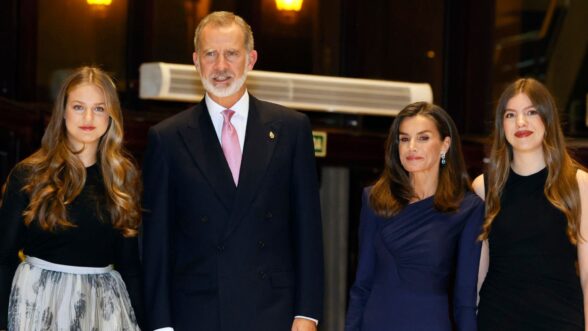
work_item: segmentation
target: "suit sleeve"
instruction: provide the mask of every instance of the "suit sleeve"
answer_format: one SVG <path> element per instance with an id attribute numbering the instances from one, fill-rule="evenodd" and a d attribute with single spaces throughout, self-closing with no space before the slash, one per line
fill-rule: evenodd
<path id="1" fill-rule="evenodd" d="M 317 171 L 314 154 L 314 147 L 309 119 L 305 115 L 297 134 L 296 145 L 294 149 L 292 177 L 291 179 L 292 187 L 293 239 L 295 247 L 296 289 L 294 316 L 303 316 L 312 318 L 320 321 L 322 317 L 324 270 L 323 269 L 323 257 L 322 228 Z"/>
<path id="2" fill-rule="evenodd" d="M 22 247 L 23 238 L 25 234 L 25 227 L 22 214 L 28 205 L 28 196 L 21 190 L 24 183 L 23 174 L 19 169 L 15 169 L 9 177 L 7 182 L 6 189 L 3 195 L 0 210 L 0 330 L 7 330 L 7 316 L 11 286 L 15 271 L 19 263 L 18 252 Z"/>
<path id="3" fill-rule="evenodd" d="M 358 265 L 355 282 L 350 290 L 349 303 L 345 326 L 345 331 L 359 331 L 361 328 L 363 315 L 366 303 L 371 292 L 375 268 L 376 254 L 374 246 L 374 240 L 377 230 L 377 225 L 376 220 L 370 210 L 368 202 L 368 193 L 366 189 L 363 194 L 359 230 L 359 248 Z"/>
<path id="4" fill-rule="evenodd" d="M 148 143 L 143 166 L 144 196 L 144 206 L 142 236 L 142 260 L 144 275 L 144 290 L 145 326 L 149 330 L 165 327 L 173 327 L 171 316 L 170 295 L 170 248 L 171 236 L 170 231 L 172 219 L 170 207 L 169 170 L 166 157 L 165 148 L 162 144 L 161 137 L 155 129 L 151 128 L 148 135 Z"/>
<path id="5" fill-rule="evenodd" d="M 481 243 L 477 238 L 481 231 L 484 217 L 484 203 L 477 197 L 472 197 L 475 201 L 470 213 L 467 217 L 466 223 L 459 239 L 456 275 L 454 289 L 454 316 L 458 331 L 473 331 L 477 330 L 476 323 L 477 281 L 480 255 L 481 251 Z"/>

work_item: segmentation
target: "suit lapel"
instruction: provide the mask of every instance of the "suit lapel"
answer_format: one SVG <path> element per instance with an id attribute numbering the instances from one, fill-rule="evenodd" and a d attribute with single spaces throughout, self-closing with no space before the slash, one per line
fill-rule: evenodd
<path id="1" fill-rule="evenodd" d="M 184 126 L 179 129 L 179 133 L 194 162 L 208 182 L 212 190 L 228 211 L 232 209 L 235 200 L 236 190 L 231 174 L 230 170 L 224 156 L 217 136 L 209 114 L 206 108 L 204 100 L 202 101 L 192 109 L 193 115 L 190 121 Z"/>
<path id="2" fill-rule="evenodd" d="M 248 206 L 250 205 L 255 197 L 258 190 L 262 186 L 262 181 L 267 172 L 275 147 L 279 140 L 281 124 L 279 121 L 273 121 L 269 118 L 257 99 L 250 95 L 250 103 L 245 138 L 244 148 L 237 190 L 234 204 L 225 238 L 228 237 L 238 224 L 240 220 L 249 210 Z"/>

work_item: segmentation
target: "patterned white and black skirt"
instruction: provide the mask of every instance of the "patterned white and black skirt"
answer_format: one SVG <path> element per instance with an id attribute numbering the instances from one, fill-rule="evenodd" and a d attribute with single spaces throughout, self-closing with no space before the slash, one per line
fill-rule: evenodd
<path id="1" fill-rule="evenodd" d="M 8 324 L 8 330 L 14 331 L 35 330 L 139 330 L 133 309 L 124 283 L 119 273 L 110 266 L 102 268 L 79 267 L 56 264 L 32 257 L 28 257 L 18 267 L 15 274 L 9 301 Z"/>

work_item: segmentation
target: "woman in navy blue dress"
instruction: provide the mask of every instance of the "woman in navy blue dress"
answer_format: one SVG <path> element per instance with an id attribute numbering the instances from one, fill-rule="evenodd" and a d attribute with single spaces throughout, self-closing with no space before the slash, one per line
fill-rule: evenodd
<path id="1" fill-rule="evenodd" d="M 359 233 L 360 237 L 359 263 L 355 282 L 351 289 L 345 330 L 350 331 L 409 331 L 451 331 L 456 326 L 458 330 L 476 330 L 476 289 L 481 243 L 477 240 L 484 214 L 483 201 L 470 191 L 470 183 L 463 161 L 459 136 L 449 115 L 438 106 L 423 102 L 409 105 L 401 111 L 392 124 L 386 145 L 385 168 L 375 185 L 364 192 Z"/>

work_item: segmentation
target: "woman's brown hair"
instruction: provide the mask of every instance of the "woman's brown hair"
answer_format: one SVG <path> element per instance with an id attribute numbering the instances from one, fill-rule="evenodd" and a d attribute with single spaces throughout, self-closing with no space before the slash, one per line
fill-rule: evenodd
<path id="1" fill-rule="evenodd" d="M 523 78 L 517 80 L 505 89 L 500 97 L 496 108 L 493 141 L 490 158 L 490 162 L 487 174 L 486 215 L 480 240 L 488 239 L 492 224 L 500 209 L 500 198 L 510 172 L 513 159 L 513 149 L 506 139 L 503 125 L 505 109 L 510 99 L 521 93 L 528 97 L 537 111 L 545 127 L 545 134 L 542 145 L 545 161 L 548 171 L 547 179 L 544 188 L 545 195 L 551 204 L 563 212 L 567 219 L 567 235 L 571 243 L 576 244 L 581 237 L 579 231 L 581 207 L 580 197 L 576 174 L 578 169 L 583 169 L 569 154 L 566 148 L 564 137 L 560 124 L 557 107 L 552 96 L 545 86 L 536 80 L 529 78 Z"/>
<path id="2" fill-rule="evenodd" d="M 446 154 L 446 165 L 440 166 L 438 185 L 434 197 L 434 205 L 437 210 L 444 212 L 449 212 L 457 210 L 466 190 L 470 190 L 470 181 L 465 166 L 462 154 L 460 138 L 455 125 L 449 114 L 439 106 L 425 102 L 416 102 L 405 107 L 396 117 L 391 126 L 385 147 L 385 164 L 383 172 L 370 191 L 369 198 L 370 204 L 377 215 L 384 217 L 390 217 L 395 215 L 401 210 L 416 196 L 411 184 L 409 174 L 402 166 L 399 154 L 399 132 L 401 123 L 407 118 L 419 115 L 430 119 L 436 125 L 441 141 L 447 137 L 451 138 L 451 144 Z"/>
<path id="3" fill-rule="evenodd" d="M 123 149 L 123 117 L 114 82 L 106 73 L 96 67 L 83 67 L 74 71 L 64 82 L 57 96 L 51 117 L 42 139 L 41 148 L 18 165 L 26 167 L 27 181 L 23 189 L 30 197 L 30 202 L 23 215 L 25 224 L 29 226 L 35 219 L 43 230 L 50 231 L 75 226 L 68 218 L 66 208 L 81 192 L 86 180 L 86 169 L 76 154 L 81 151 L 74 151 L 68 142 L 64 116 L 69 93 L 78 86 L 85 84 L 95 85 L 103 91 L 106 105 L 105 109 L 110 118 L 109 126 L 106 132 L 100 139 L 97 154 L 97 159 L 104 182 L 107 208 L 114 228 L 119 229 L 127 238 L 137 234 L 141 218 L 141 212 L 139 199 L 141 190 L 140 175 L 132 159 Z"/>

